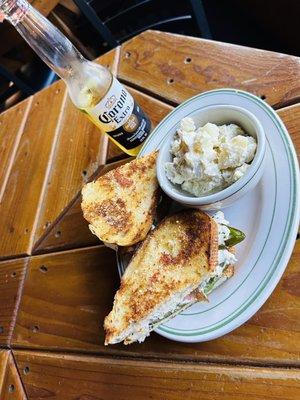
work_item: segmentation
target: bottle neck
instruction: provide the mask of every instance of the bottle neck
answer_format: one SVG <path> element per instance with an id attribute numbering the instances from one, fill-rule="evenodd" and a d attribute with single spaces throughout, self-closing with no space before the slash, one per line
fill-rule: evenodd
<path id="1" fill-rule="evenodd" d="M 87 61 L 66 37 L 51 23 L 41 14 L 36 10 L 25 0 L 0 0 L 0 11 L 2 11 L 6 18 L 17 30 L 20 34 L 46 64 L 58 74 L 62 78 L 67 80 L 78 73 L 82 66 Z"/>

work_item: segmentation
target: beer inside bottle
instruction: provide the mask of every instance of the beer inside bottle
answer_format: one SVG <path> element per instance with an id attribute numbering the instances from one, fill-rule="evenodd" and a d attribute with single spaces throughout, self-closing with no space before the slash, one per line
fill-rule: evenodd
<path id="1" fill-rule="evenodd" d="M 128 91 L 111 73 L 108 69 L 98 64 L 88 61 L 59 30 L 25 0 L 0 0 L 0 10 L 21 35 L 46 64 L 58 74 L 66 83 L 70 97 L 76 107 L 83 111 L 93 123 L 99 127 L 101 131 L 106 133 L 113 142 L 129 155 L 137 155 L 143 143 L 152 130 L 150 120 Z"/>
<path id="2" fill-rule="evenodd" d="M 111 140 L 125 152 L 130 155 L 137 155 L 143 143 L 151 131 L 151 123 L 148 117 L 126 88 L 112 75 L 109 88 L 103 97 L 97 95 L 96 82 L 93 83 L 93 79 L 87 83 L 75 101 L 80 109 L 87 114 L 90 120 L 109 136 Z"/>

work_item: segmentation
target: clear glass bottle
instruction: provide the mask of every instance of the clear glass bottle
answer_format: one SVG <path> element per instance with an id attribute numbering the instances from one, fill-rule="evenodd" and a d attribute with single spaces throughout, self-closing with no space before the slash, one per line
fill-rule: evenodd
<path id="1" fill-rule="evenodd" d="M 61 32 L 25 0 L 0 0 L 0 10 L 6 18 L 17 30 L 44 62 L 60 76 L 66 83 L 70 97 L 75 106 L 86 114 L 90 120 L 104 132 L 108 134 L 110 139 L 125 152 L 130 155 L 137 155 L 143 143 L 150 133 L 151 124 L 149 119 L 127 90 L 111 73 L 107 68 L 85 59 L 82 55 Z"/>

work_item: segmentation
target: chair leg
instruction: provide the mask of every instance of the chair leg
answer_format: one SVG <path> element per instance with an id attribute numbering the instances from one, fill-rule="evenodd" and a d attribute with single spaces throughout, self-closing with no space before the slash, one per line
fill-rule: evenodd
<path id="1" fill-rule="evenodd" d="M 212 36 L 209 25 L 206 15 L 202 0 L 190 0 L 190 1 L 194 14 L 199 30 L 201 33 L 201 37 L 208 39 L 212 39 Z"/>
<path id="2" fill-rule="evenodd" d="M 117 40 L 116 40 L 111 32 L 101 20 L 97 15 L 93 8 L 84 0 L 74 0 L 75 3 L 91 24 L 97 31 L 101 36 L 102 38 L 111 48 L 115 48 L 119 44 Z"/>

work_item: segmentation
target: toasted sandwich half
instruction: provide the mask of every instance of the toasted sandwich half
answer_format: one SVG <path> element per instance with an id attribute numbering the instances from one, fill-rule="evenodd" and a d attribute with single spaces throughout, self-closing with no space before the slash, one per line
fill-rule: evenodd
<path id="1" fill-rule="evenodd" d="M 137 341 L 142 342 L 154 328 L 177 314 L 184 309 L 199 301 L 206 299 L 208 294 L 219 284 L 233 274 L 233 264 L 236 260 L 234 254 L 227 248 L 226 243 L 230 238 L 229 228 L 218 222 L 207 214 L 197 210 L 187 210 L 166 218 L 150 233 L 135 253 L 121 280 L 121 285 L 115 296 L 113 308 L 109 315 L 105 318 L 104 327 L 106 334 L 105 345 L 123 342 L 127 344 Z M 225 221 L 221 214 L 219 220 Z"/>
<path id="2" fill-rule="evenodd" d="M 158 200 L 159 194 L 158 184 L 156 176 L 156 164 L 157 152 L 153 152 L 148 155 L 132 161 L 115 169 L 110 171 L 95 181 L 85 185 L 82 190 L 82 203 L 81 205 L 85 219 L 90 223 L 89 228 L 99 239 L 110 244 L 125 246 L 132 245 L 139 242 L 145 238 L 152 225 Z"/>

